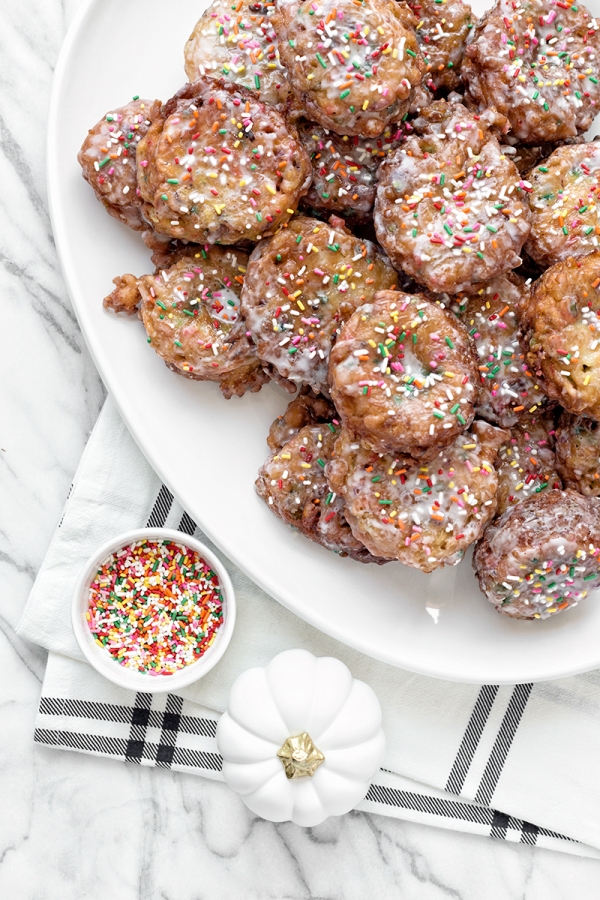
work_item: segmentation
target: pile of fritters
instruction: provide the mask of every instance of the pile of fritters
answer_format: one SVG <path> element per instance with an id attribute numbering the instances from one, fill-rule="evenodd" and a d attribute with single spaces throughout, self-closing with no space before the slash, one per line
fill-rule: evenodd
<path id="1" fill-rule="evenodd" d="M 322 547 L 364 563 L 402 562 L 424 572 L 459 563 L 472 543 L 478 583 L 497 610 L 514 618 L 546 618 L 574 605 L 599 583 L 600 539 L 600 148 L 583 138 L 600 103 L 600 29 L 584 5 L 543 0 L 499 0 L 478 22 L 465 0 L 320 0 L 262 2 L 213 0 L 194 28 L 184 51 L 187 82 L 167 103 L 137 98 L 109 113 L 89 131 L 79 155 L 84 176 L 110 214 L 143 236 L 156 270 L 141 277 L 120 275 L 104 306 L 141 317 L 150 345 L 175 374 L 218 384 L 226 398 L 254 392 L 271 379 L 295 396 L 270 429 L 269 456 L 257 476 L 256 491 L 275 514 Z"/>

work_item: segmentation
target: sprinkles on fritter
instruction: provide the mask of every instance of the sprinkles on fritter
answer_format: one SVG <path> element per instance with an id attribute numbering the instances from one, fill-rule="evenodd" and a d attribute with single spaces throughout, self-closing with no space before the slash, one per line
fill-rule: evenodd
<path id="1" fill-rule="evenodd" d="M 521 264 L 519 253 L 530 231 L 530 214 L 526 196 L 531 187 L 503 152 L 494 131 L 507 125 L 506 120 L 489 111 L 477 117 L 458 102 L 436 101 L 423 111 L 413 125 L 417 131 L 380 166 L 374 220 L 378 239 L 394 264 L 433 291 L 453 293 L 470 290 Z"/>
<path id="2" fill-rule="evenodd" d="M 379 135 L 387 123 L 399 121 L 406 112 L 413 87 L 421 82 L 424 66 L 414 30 L 416 20 L 408 7 L 393 0 L 305 0 L 299 4 L 291 0 L 282 0 L 278 3 L 274 21 L 278 36 L 281 59 L 288 72 L 289 81 L 299 106 L 307 118 L 341 134 Z"/>
<path id="3" fill-rule="evenodd" d="M 264 102 L 275 105 L 284 104 L 290 91 L 285 71 L 280 61 L 276 34 L 271 20 L 276 7 L 273 0 L 213 0 L 196 25 L 185 47 L 185 69 L 189 81 L 193 82 L 205 75 L 220 77 L 241 85 L 258 94 Z"/>
<path id="4" fill-rule="evenodd" d="M 480 21 L 475 29 L 474 38 L 467 48 L 462 69 L 470 98 L 484 106 L 494 106 L 510 119 L 513 134 L 526 143 L 534 144 L 546 141 L 557 141 L 586 132 L 598 110 L 600 98 L 599 70 L 600 34 L 598 24 L 580 0 L 497 0 L 496 4 Z"/>

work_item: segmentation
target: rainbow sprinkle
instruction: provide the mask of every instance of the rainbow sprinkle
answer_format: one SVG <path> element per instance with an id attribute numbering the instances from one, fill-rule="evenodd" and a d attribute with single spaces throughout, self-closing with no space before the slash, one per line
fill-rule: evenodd
<path id="1" fill-rule="evenodd" d="M 213 643 L 223 619 L 222 596 L 218 576 L 197 552 L 177 542 L 154 540 L 142 540 L 130 544 L 107 557 L 100 565 L 89 589 L 89 608 L 86 616 L 89 627 L 97 644 L 105 649 L 115 661 L 124 667 L 151 675 L 170 675 L 198 660 Z"/>

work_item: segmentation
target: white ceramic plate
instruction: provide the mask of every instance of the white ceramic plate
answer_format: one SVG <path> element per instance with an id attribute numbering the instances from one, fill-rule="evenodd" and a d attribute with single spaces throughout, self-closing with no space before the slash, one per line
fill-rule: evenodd
<path id="1" fill-rule="evenodd" d="M 191 382 L 170 372 L 147 345 L 142 323 L 105 312 L 101 302 L 116 274 L 150 272 L 148 253 L 139 236 L 107 215 L 81 176 L 76 156 L 88 128 L 112 108 L 128 101 L 134 94 L 166 100 L 184 83 L 183 46 L 203 7 L 203 0 L 179 0 L 176 6 L 164 0 L 90 0 L 84 2 L 64 45 L 55 76 L 48 133 L 48 182 L 53 228 L 70 295 L 94 361 L 139 446 L 157 472 L 210 538 L 242 569 L 282 604 L 321 630 L 364 653 L 399 667 L 444 679 L 480 683 L 508 683 L 557 678 L 600 666 L 600 605 L 596 597 L 548 621 L 520 622 L 499 616 L 479 591 L 468 558 L 458 567 L 427 576 L 394 562 L 380 568 L 342 559 L 303 538 L 271 514 L 254 492 L 254 478 L 267 453 L 265 440 L 271 420 L 284 410 L 288 398 L 271 384 L 256 395 L 224 401 L 215 385 Z"/>

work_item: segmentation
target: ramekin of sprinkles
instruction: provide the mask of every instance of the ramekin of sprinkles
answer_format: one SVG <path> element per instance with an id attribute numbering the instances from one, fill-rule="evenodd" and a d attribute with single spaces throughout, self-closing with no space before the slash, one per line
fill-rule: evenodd
<path id="1" fill-rule="evenodd" d="M 228 573 L 212 551 L 194 538 L 172 529 L 138 529 L 118 536 L 98 549 L 83 567 L 73 595 L 72 622 L 75 637 L 87 661 L 104 677 L 124 688 L 150 692 L 172 691 L 193 683 L 213 668 L 223 655 L 232 636 L 236 613 L 234 592 Z"/>

